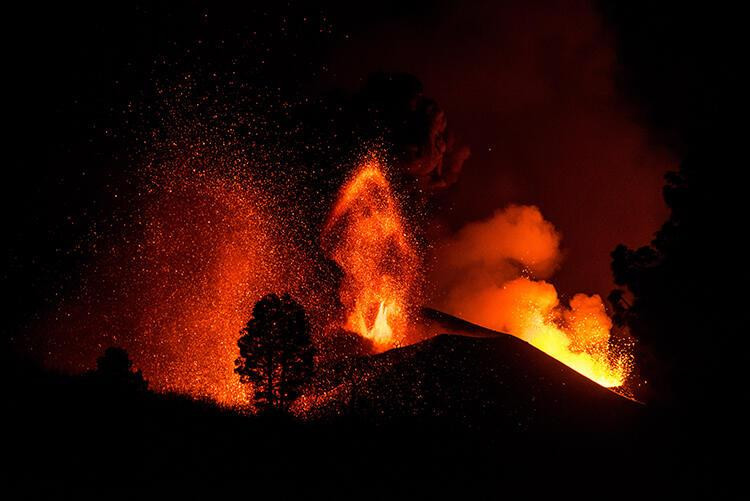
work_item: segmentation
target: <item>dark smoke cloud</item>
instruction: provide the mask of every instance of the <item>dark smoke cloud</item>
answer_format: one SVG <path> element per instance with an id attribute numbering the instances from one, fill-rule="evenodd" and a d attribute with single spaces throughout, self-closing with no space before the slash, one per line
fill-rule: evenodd
<path id="1" fill-rule="evenodd" d="M 464 163 L 469 156 L 470 152 L 467 146 L 457 144 L 454 134 L 448 127 L 448 120 L 445 112 L 435 100 L 424 95 L 421 83 L 415 77 L 405 74 L 390 74 L 378 73 L 371 76 L 364 87 L 355 98 L 358 106 L 369 111 L 365 119 L 373 122 L 383 132 L 387 147 L 404 170 L 419 180 L 423 186 L 432 189 L 445 188 L 457 181 Z"/>
<path id="2" fill-rule="evenodd" d="M 654 146 L 645 128 L 637 122 L 636 112 L 616 86 L 616 55 L 611 35 L 595 5 L 587 1 L 537 3 L 512 1 L 504 2 L 464 2 L 454 5 L 440 4 L 416 13 L 369 24 L 367 29 L 352 33 L 351 40 L 334 54 L 330 74 L 337 85 L 348 79 L 352 88 L 361 86 L 361 80 L 375 68 L 418 75 L 428 94 L 441 104 L 453 127 L 473 151 L 462 170 L 461 179 L 437 195 L 448 210 L 439 211 L 439 222 L 452 233 L 468 222 L 484 219 L 508 204 L 534 205 L 563 235 L 565 263 L 556 277 L 563 292 L 585 291 L 606 294 L 612 286 L 608 255 L 618 243 L 646 244 L 667 213 L 660 195 L 664 172 L 675 167 L 675 160 L 665 151 Z"/>
<path id="3" fill-rule="evenodd" d="M 426 190 L 437 190 L 445 188 L 456 182 L 470 153 L 469 148 L 457 141 L 453 131 L 449 126 L 447 115 L 436 100 L 425 94 L 421 82 L 414 76 L 404 73 L 391 73 L 378 72 L 369 75 L 361 87 L 352 92 L 341 89 L 323 94 L 321 98 L 304 117 L 306 127 L 314 129 L 316 136 L 311 142 L 335 146 L 325 160 L 333 168 L 372 146 L 387 155 L 391 164 L 396 166 L 395 171 L 417 180 L 420 187 Z"/>

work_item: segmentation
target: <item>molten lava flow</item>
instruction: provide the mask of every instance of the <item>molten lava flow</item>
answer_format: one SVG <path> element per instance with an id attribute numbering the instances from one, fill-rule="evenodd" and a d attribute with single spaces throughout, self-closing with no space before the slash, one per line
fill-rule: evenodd
<path id="1" fill-rule="evenodd" d="M 628 374 L 630 361 L 627 353 L 612 353 L 609 344 L 611 321 L 605 311 L 603 303 L 598 295 L 588 296 L 579 293 L 573 297 L 568 308 L 560 303 L 555 288 L 547 282 L 518 278 L 489 293 L 490 297 L 484 298 L 493 307 L 494 327 L 517 336 L 603 386 L 608 387 L 622 386 Z"/>
<path id="2" fill-rule="evenodd" d="M 344 272 L 340 293 L 341 302 L 346 309 L 345 329 L 355 332 L 372 341 L 378 351 L 403 344 L 407 332 L 409 309 L 413 292 L 418 262 L 415 246 L 405 226 L 398 204 L 380 162 L 372 157 L 365 161 L 342 188 L 323 233 L 323 240 L 331 257 Z"/>
<path id="3" fill-rule="evenodd" d="M 554 286 L 544 281 L 535 281 L 524 278 L 519 278 L 492 289 L 486 289 L 472 300 L 476 302 L 461 312 L 466 319 L 519 337 L 604 387 L 621 387 L 630 373 L 632 358 L 627 346 L 618 351 L 610 346 L 610 336 L 611 322 L 598 295 L 577 294 L 571 299 L 569 307 L 560 303 Z"/>
<path id="4" fill-rule="evenodd" d="M 540 278 L 550 278 L 560 262 L 560 236 L 552 225 L 544 219 L 538 208 L 529 206 L 510 206 L 486 220 L 468 224 L 453 237 L 441 243 L 436 249 L 437 266 L 434 279 L 444 296 L 435 299 L 438 307 L 472 322 L 519 337 L 603 386 L 610 387 L 622 386 L 630 372 L 632 358 L 629 345 L 615 348 L 610 341 L 611 322 L 598 295 L 575 294 L 567 306 L 561 303 L 555 287 L 546 281 L 529 279 L 522 275 L 530 274 Z"/>
<path id="5" fill-rule="evenodd" d="M 524 340 L 592 380 L 605 387 L 619 387 L 623 385 L 630 371 L 631 357 L 626 348 L 617 353 L 610 345 L 610 331 L 612 324 L 598 295 L 575 294 L 568 306 L 561 304 L 555 286 L 544 281 L 536 281 L 525 278 L 517 278 L 497 287 L 484 289 L 471 298 L 471 303 L 466 302 L 459 314 L 466 319 L 493 329 L 509 333 Z"/>

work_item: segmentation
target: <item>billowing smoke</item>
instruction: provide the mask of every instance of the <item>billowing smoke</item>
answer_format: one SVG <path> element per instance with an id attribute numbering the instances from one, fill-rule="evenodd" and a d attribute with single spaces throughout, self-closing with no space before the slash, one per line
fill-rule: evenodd
<path id="1" fill-rule="evenodd" d="M 435 98 L 447 114 L 449 124 L 471 148 L 471 157 L 464 166 L 459 182 L 437 195 L 450 209 L 439 212 L 440 224 L 454 231 L 468 222 L 486 218 L 509 203 L 540 204 L 546 216 L 565 233 L 566 265 L 556 273 L 556 281 L 564 290 L 584 290 L 607 294 L 612 288 L 609 253 L 620 243 L 636 246 L 646 244 L 667 215 L 661 196 L 664 173 L 676 166 L 673 157 L 649 140 L 648 132 L 634 119 L 638 115 L 617 87 L 619 66 L 610 28 L 602 22 L 599 8 L 603 2 L 559 0 L 542 2 L 485 0 L 472 2 L 431 2 L 415 9 L 414 18 L 386 19 L 372 18 L 372 28 L 351 38 L 336 54 L 330 73 L 355 83 L 374 68 L 418 74 L 429 96 Z"/>
<path id="2" fill-rule="evenodd" d="M 354 99 L 355 108 L 367 111 L 367 120 L 372 122 L 374 132 L 381 135 L 396 164 L 409 174 L 417 178 L 422 186 L 428 189 L 441 189 L 456 182 L 466 159 L 470 156 L 468 147 L 457 144 L 455 137 L 449 128 L 446 115 L 434 99 L 425 96 L 420 81 L 412 75 L 377 73 L 370 76 L 366 84 Z"/>
<path id="3" fill-rule="evenodd" d="M 621 386 L 629 373 L 630 353 L 615 353 L 610 346 L 610 331 L 612 324 L 599 295 L 577 294 L 566 304 L 561 301 L 554 286 L 543 279 L 549 279 L 561 262 L 560 235 L 551 223 L 545 220 L 538 208 L 531 206 L 510 206 L 497 212 L 489 219 L 468 224 L 436 246 L 434 253 L 435 264 L 433 282 L 438 293 L 433 297 L 434 306 L 475 323 L 517 336 L 549 354 L 581 373 L 605 386 Z"/>
<path id="4" fill-rule="evenodd" d="M 435 270 L 433 283 L 437 292 L 442 296 L 438 301 L 441 306 L 450 305 L 452 310 L 462 315 L 464 309 L 459 306 L 466 302 L 466 298 L 476 295 L 477 291 L 495 288 L 510 280 L 525 274 L 540 278 L 547 278 L 556 270 L 560 259 L 560 236 L 552 224 L 545 220 L 538 208 L 531 206 L 517 206 L 513 205 L 496 212 L 488 219 L 467 224 L 454 235 L 443 240 L 435 249 Z"/>
<path id="5" fill-rule="evenodd" d="M 317 138 L 327 144 L 338 144 L 338 151 L 334 162 L 341 162 L 341 155 L 348 156 L 364 147 L 376 146 L 386 154 L 395 174 L 400 173 L 417 180 L 420 188 L 431 191 L 444 188 L 455 183 L 458 179 L 464 163 L 470 155 L 470 149 L 458 141 L 450 127 L 445 112 L 434 99 L 424 95 L 421 82 L 412 75 L 401 73 L 373 73 L 359 90 L 351 94 L 340 91 L 333 92 L 321 100 L 319 109 L 304 118 L 321 121 L 314 127 L 320 134 Z"/>

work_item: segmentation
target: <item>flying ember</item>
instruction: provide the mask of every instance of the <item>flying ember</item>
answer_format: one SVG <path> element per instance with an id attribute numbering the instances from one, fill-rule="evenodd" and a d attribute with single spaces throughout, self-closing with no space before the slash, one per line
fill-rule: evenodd
<path id="1" fill-rule="evenodd" d="M 237 356 L 237 337 L 255 301 L 270 290 L 288 290 L 299 295 L 306 268 L 303 257 L 294 252 L 295 268 L 290 268 L 289 250 L 284 246 L 279 222 L 269 214 L 272 201 L 249 180 L 214 167 L 197 168 L 191 157 L 161 164 L 145 175 L 145 186 L 135 221 L 120 231 L 127 231 L 127 238 L 103 244 L 100 257 L 85 278 L 83 293 L 62 303 L 52 320 L 60 335 L 72 341 L 60 344 L 51 363 L 64 369 L 77 370 L 90 366 L 101 352 L 101 347 L 115 344 L 125 348 L 154 391 L 185 393 L 196 398 L 208 398 L 227 406 L 247 405 L 247 392 L 234 373 L 234 361 Z"/>

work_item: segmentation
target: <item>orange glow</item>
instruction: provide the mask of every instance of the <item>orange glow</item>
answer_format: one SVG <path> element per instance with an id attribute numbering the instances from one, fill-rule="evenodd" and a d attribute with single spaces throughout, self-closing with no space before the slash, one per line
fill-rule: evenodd
<path id="1" fill-rule="evenodd" d="M 253 303 L 266 292 L 282 285 L 272 228 L 274 224 L 263 211 L 263 196 L 240 184 L 217 175 L 199 176 L 187 173 L 171 178 L 167 186 L 160 186 L 155 203 L 146 210 L 147 223 L 143 238 L 139 243 L 142 253 L 137 272 L 142 277 L 137 325 L 138 336 L 127 347 L 155 390 L 173 391 L 201 398 L 210 398 L 222 404 L 235 406 L 247 404 L 247 391 L 233 371 L 239 332 L 249 316 Z"/>
<path id="2" fill-rule="evenodd" d="M 254 303 L 264 294 L 274 291 L 288 291 L 309 306 L 313 306 L 304 286 L 310 263 L 284 239 L 284 227 L 273 208 L 274 201 L 240 172 L 236 174 L 215 168 L 195 169 L 189 160 L 150 174 L 137 220 L 124 239 L 106 243 L 90 276 L 86 276 L 86 293 L 63 303 L 53 321 L 59 336 L 70 340 L 51 362 L 73 370 L 86 370 L 106 347 L 114 344 L 125 348 L 154 391 L 186 394 L 196 398 L 208 398 L 226 406 L 248 406 L 248 391 L 234 372 L 234 361 L 238 355 L 237 341 L 241 329 L 250 317 Z"/>
<path id="3" fill-rule="evenodd" d="M 346 320 L 343 327 L 372 341 L 376 349 L 380 351 L 403 344 L 407 335 L 408 319 L 418 262 L 415 246 L 403 220 L 399 206 L 379 160 L 372 155 L 357 170 L 342 188 L 323 232 L 323 239 L 331 257 L 345 273 L 340 288 L 340 300 L 346 311 Z"/>
<path id="4" fill-rule="evenodd" d="M 436 249 L 437 264 L 434 279 L 442 296 L 437 298 L 437 305 L 447 311 L 472 322 L 517 336 L 603 386 L 618 387 L 623 385 L 630 371 L 632 359 L 629 347 L 615 349 L 610 342 L 611 321 L 598 295 L 575 294 L 568 305 L 560 303 L 556 288 L 547 281 L 529 279 L 525 275 L 548 279 L 561 262 L 560 236 L 552 224 L 545 220 L 538 208 L 531 206 L 510 206 L 485 220 L 467 224 L 454 236 L 441 243 Z"/>
<path id="5" fill-rule="evenodd" d="M 629 373 L 631 360 L 629 353 L 614 353 L 609 344 L 611 322 L 598 295 L 588 296 L 580 293 L 573 297 L 568 307 L 560 303 L 554 285 L 543 281 L 535 281 L 524 278 L 517 278 L 497 288 L 484 290 L 464 312 L 465 319 L 517 336 L 601 385 L 607 387 L 618 387 L 623 385 Z"/>
<path id="6" fill-rule="evenodd" d="M 379 306 L 377 315 L 372 328 L 368 329 L 366 321 L 361 312 L 356 312 L 357 332 L 364 333 L 364 336 L 372 340 L 377 345 L 386 345 L 390 343 L 393 338 L 393 331 L 388 322 L 389 313 L 395 308 L 392 304 L 385 306 L 385 301 L 381 301 Z"/>

